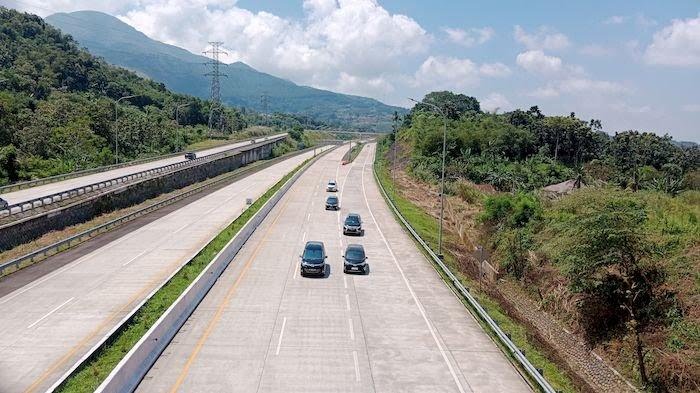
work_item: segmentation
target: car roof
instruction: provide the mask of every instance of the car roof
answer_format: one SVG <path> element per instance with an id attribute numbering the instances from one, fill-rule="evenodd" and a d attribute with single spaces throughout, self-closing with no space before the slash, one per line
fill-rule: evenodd
<path id="1" fill-rule="evenodd" d="M 358 249 L 364 251 L 364 247 L 360 244 L 350 244 L 347 246 L 347 250 L 356 249 Z"/>
<path id="2" fill-rule="evenodd" d="M 360 214 L 356 213 L 350 213 L 349 212 L 348 217 L 356 217 L 360 218 Z"/>
<path id="3" fill-rule="evenodd" d="M 306 247 L 324 247 L 324 243 L 320 241 L 309 241 L 306 243 Z"/>
<path id="4" fill-rule="evenodd" d="M 334 195 L 331 195 L 326 198 L 328 199 L 338 199 L 338 197 Z"/>
<path id="5" fill-rule="evenodd" d="M 331 183 L 335 183 L 335 180 L 330 180 L 327 182 Z"/>

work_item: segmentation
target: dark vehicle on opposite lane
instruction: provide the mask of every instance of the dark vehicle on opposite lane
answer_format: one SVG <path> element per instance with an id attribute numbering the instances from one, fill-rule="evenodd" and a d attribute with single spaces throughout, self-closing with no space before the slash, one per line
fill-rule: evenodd
<path id="1" fill-rule="evenodd" d="M 361 236 L 364 235 L 364 231 L 362 227 L 362 223 L 361 216 L 356 213 L 349 213 L 344 222 L 343 229 L 343 234 L 348 235 L 352 234 Z"/>
<path id="2" fill-rule="evenodd" d="M 338 210 L 340 209 L 339 204 L 339 200 L 337 196 L 332 195 L 327 197 L 325 205 L 325 209 L 328 210 Z"/>
<path id="3" fill-rule="evenodd" d="M 311 275 L 324 276 L 325 274 L 326 265 L 325 261 L 327 257 L 325 250 L 324 243 L 317 241 L 310 241 L 306 243 L 301 259 L 300 274 L 303 276 Z"/>
<path id="4" fill-rule="evenodd" d="M 365 253 L 363 246 L 358 244 L 349 244 L 347 247 L 343 256 L 344 260 L 344 273 L 348 273 L 355 272 L 365 274 L 369 273 L 369 267 L 366 261 L 368 259 Z"/>
<path id="5" fill-rule="evenodd" d="M 197 158 L 196 153 L 192 152 L 189 152 L 185 153 L 185 158 L 188 160 L 193 160 Z"/>

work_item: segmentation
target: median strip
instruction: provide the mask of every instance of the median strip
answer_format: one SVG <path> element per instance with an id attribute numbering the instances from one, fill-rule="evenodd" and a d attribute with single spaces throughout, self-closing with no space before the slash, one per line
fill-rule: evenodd
<path id="1" fill-rule="evenodd" d="M 56 390 L 60 392 L 92 392 L 101 384 L 124 357 L 174 303 L 224 248 L 241 230 L 294 175 L 316 158 L 310 158 L 295 168 L 259 198 L 235 220 L 176 273 L 158 290 L 116 331 L 61 383 Z"/>

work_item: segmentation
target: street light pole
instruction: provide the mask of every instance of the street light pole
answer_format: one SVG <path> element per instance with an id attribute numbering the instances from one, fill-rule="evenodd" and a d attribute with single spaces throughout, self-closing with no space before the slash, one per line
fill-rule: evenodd
<path id="1" fill-rule="evenodd" d="M 115 164 L 119 164 L 119 158 L 118 156 L 119 152 L 118 147 L 119 149 L 118 138 L 118 129 L 117 125 L 118 115 L 118 108 L 119 102 L 125 99 L 128 99 L 140 96 L 138 95 L 128 95 L 130 96 L 125 96 L 120 98 L 116 100 L 115 105 L 115 118 L 114 122 L 115 134 Z"/>
<path id="2" fill-rule="evenodd" d="M 440 203 L 441 203 L 440 210 L 439 235 L 438 243 L 438 256 L 442 258 L 442 242 L 443 232 L 444 210 L 444 200 L 445 178 L 446 147 L 447 118 L 443 110 L 436 105 L 426 102 L 420 102 L 414 99 L 410 98 L 408 99 L 418 104 L 424 104 L 436 110 L 443 118 L 443 135 L 442 158 L 441 180 Z"/>
<path id="3" fill-rule="evenodd" d="M 185 103 L 187 104 L 183 104 L 176 106 L 176 115 L 175 113 L 176 126 L 179 127 L 179 109 L 182 108 L 187 107 L 191 104 L 189 103 Z"/>

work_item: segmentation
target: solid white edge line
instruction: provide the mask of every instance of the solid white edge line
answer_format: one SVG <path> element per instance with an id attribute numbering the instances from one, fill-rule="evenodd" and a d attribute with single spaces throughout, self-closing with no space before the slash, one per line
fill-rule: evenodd
<path id="1" fill-rule="evenodd" d="M 363 165 L 362 174 L 362 187 L 364 199 L 369 213 L 373 220 L 379 234 L 386 246 L 392 259 L 413 299 L 417 306 L 429 330 L 431 335 L 439 350 L 458 388 L 461 393 L 466 393 L 447 355 L 445 350 L 437 337 L 431 322 L 428 318 L 424 309 L 408 280 L 396 257 L 393 252 L 376 219 L 371 208 L 367 197 L 365 183 L 365 172 L 368 158 L 372 155 L 368 154 Z"/>
<path id="2" fill-rule="evenodd" d="M 285 328 L 287 319 L 288 318 L 284 317 L 280 333 L 276 350 L 276 355 L 279 355 L 280 351 L 280 349 L 283 338 Z"/>
<path id="3" fill-rule="evenodd" d="M 74 297 L 69 298 L 67 301 L 56 307 L 52 310 L 39 319 L 27 327 L 28 329 L 31 328 L 39 323 L 70 302 L 76 298 Z"/>

